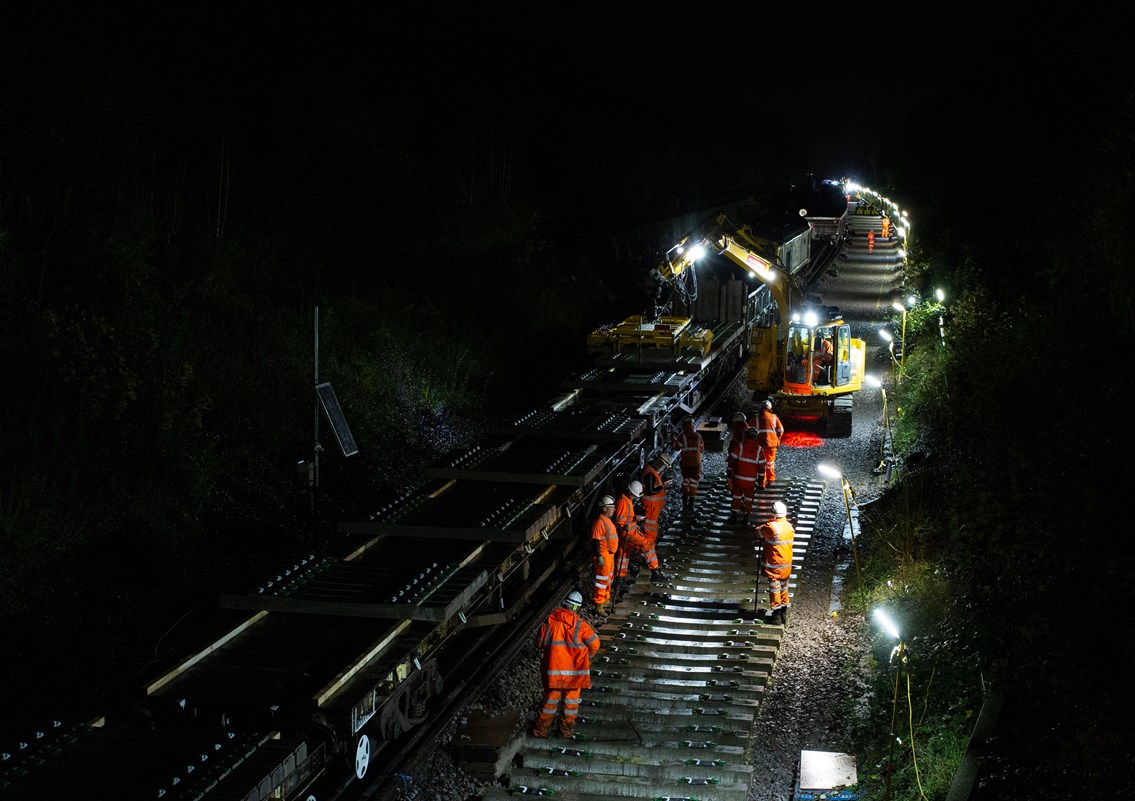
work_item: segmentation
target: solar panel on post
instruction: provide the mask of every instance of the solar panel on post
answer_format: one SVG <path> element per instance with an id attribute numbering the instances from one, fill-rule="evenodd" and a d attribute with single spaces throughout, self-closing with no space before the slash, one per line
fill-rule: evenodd
<path id="1" fill-rule="evenodd" d="M 359 452 L 344 415 L 330 382 L 325 382 L 316 386 L 316 392 L 325 415 L 332 428 L 341 451 L 344 457 L 348 457 Z"/>

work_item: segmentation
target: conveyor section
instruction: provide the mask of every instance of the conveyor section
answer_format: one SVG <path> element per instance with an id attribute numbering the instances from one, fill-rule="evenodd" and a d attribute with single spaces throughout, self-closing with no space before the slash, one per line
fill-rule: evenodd
<path id="1" fill-rule="evenodd" d="M 614 410 L 607 408 L 594 408 L 569 408 L 563 411 L 552 409 L 534 409 L 516 418 L 511 424 L 496 433 L 518 433 L 547 437 L 581 439 L 597 442 L 608 441 L 624 443 L 637 440 L 641 437 L 647 424 L 633 415 L 631 410 L 624 408 Z M 567 404 L 562 402 L 557 405 L 561 408 Z"/>
<path id="2" fill-rule="evenodd" d="M 619 447 L 611 442 L 588 443 L 581 440 L 498 436 L 487 440 L 446 460 L 445 464 L 434 465 L 424 472 L 428 478 L 455 479 L 542 484 L 555 484 L 561 486 L 588 486 L 608 467 Z"/>
<path id="3" fill-rule="evenodd" d="M 531 541 L 558 521 L 564 493 L 557 493 L 555 485 L 450 480 L 438 486 L 428 487 L 385 507 L 366 521 L 339 523 L 340 533 L 409 536 L 421 539 L 448 539 L 522 544 Z"/>
<path id="4" fill-rule="evenodd" d="M 732 320 L 718 323 L 705 327 L 695 326 L 701 333 L 695 347 L 623 347 L 616 350 L 607 349 L 595 359 L 594 363 L 597 368 L 651 369 L 696 373 L 700 372 L 726 350 L 744 330 L 740 321 Z M 664 320 L 685 318 L 662 318 Z"/>
<path id="5" fill-rule="evenodd" d="M 0 797 L 11 801 L 140 798 L 174 801 L 202 798 L 265 799 L 279 791 L 296 792 L 322 768 L 326 753 L 311 754 L 305 741 L 282 740 L 275 734 L 247 734 L 149 730 L 97 725 L 71 725 L 50 731 L 7 760 L 0 772 Z"/>

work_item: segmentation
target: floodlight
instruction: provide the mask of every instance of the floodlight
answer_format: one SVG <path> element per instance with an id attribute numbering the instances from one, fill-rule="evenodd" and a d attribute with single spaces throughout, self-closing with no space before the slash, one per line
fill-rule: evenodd
<path id="1" fill-rule="evenodd" d="M 881 607 L 874 610 L 874 616 L 879 623 L 887 633 L 895 639 L 901 641 L 901 636 L 897 627 Z"/>

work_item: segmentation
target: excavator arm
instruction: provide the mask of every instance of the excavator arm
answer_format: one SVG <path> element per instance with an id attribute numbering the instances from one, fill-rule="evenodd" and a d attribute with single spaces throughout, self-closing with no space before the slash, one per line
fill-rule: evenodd
<path id="1" fill-rule="evenodd" d="M 679 296 L 696 298 L 696 284 L 693 279 L 695 263 L 710 252 L 725 256 L 739 266 L 757 277 L 768 286 L 782 318 L 786 320 L 791 311 L 791 297 L 794 288 L 791 276 L 763 254 L 761 247 L 748 226 L 735 224 L 722 212 L 705 220 L 665 254 L 662 261 L 652 273 L 658 288 L 656 295 L 655 316 L 668 311 L 667 304 L 657 303 L 664 288 L 675 289 Z M 689 291 L 688 286 L 694 287 L 694 294 Z"/>

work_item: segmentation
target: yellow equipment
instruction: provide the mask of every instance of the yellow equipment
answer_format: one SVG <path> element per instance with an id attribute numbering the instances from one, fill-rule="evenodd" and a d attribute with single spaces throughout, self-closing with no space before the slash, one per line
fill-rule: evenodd
<path id="1" fill-rule="evenodd" d="M 724 256 L 761 280 L 768 287 L 778 313 L 764 324 L 751 326 L 747 380 L 749 389 L 773 397 L 778 415 L 791 419 L 823 421 L 830 435 L 851 435 L 851 394 L 861 388 L 865 364 L 865 342 L 851 337 L 850 326 L 841 319 L 819 320 L 815 313 L 796 308 L 795 296 L 799 294 L 790 275 L 765 254 L 775 253 L 775 245 L 755 236 L 748 226 L 734 224 L 724 213 L 708 218 L 667 253 L 663 262 L 656 268 L 654 277 L 661 285 L 674 284 L 710 251 Z"/>

